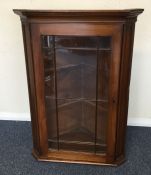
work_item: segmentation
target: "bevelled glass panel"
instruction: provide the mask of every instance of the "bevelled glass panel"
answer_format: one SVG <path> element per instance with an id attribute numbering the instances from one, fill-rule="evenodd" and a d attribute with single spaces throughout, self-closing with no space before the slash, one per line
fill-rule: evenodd
<path id="1" fill-rule="evenodd" d="M 42 36 L 42 48 L 44 68 L 45 84 L 45 98 L 46 112 L 48 136 L 48 141 L 49 149 L 53 150 L 53 149 L 69 151 L 89 152 L 94 154 L 102 154 L 106 153 L 107 147 L 106 145 L 107 141 L 107 127 L 109 104 L 108 102 L 109 94 L 110 66 L 111 62 L 111 37 L 105 36 L 101 37 L 97 36 L 96 37 L 88 36 L 46 36 Z"/>
<path id="2" fill-rule="evenodd" d="M 109 82 L 110 74 L 109 76 L 110 71 L 111 57 L 111 52 L 106 50 L 102 50 L 98 52 L 98 87 L 97 92 L 98 90 L 97 101 L 97 127 L 96 140 L 96 144 L 99 145 L 103 146 L 104 145 L 107 143 L 107 119 L 109 107 L 108 99 L 109 97 Z M 97 147 L 97 148 L 96 152 L 101 153 L 102 151 L 102 147 Z M 103 151 L 106 151 L 106 147 L 105 146 Z"/>
<path id="3" fill-rule="evenodd" d="M 53 149 L 57 149 L 58 147 L 58 145 L 52 143 L 55 142 L 56 144 L 57 142 L 57 115 L 56 98 L 56 94 L 55 73 L 55 63 L 54 54 L 53 37 L 51 36 L 42 36 L 42 52 L 44 67 L 44 73 L 45 97 L 45 103 L 46 109 L 47 123 L 48 135 L 49 147 L 51 147 Z M 52 139 L 54 141 L 52 142 L 51 141 Z M 51 123 L 51 127 L 50 125 Z"/>

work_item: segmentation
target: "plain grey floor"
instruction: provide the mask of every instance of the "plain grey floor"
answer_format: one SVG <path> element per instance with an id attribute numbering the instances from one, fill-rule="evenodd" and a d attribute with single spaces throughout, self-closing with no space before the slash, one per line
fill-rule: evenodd
<path id="1" fill-rule="evenodd" d="M 127 161 L 122 165 L 118 167 L 110 167 L 90 165 L 70 164 L 60 163 L 40 162 L 36 161 L 31 155 L 32 143 L 31 129 L 30 122 L 1 121 L 0 122 L 0 175 L 151 175 L 151 128 L 143 127 L 128 127 L 127 132 L 127 138 L 126 151 Z"/>

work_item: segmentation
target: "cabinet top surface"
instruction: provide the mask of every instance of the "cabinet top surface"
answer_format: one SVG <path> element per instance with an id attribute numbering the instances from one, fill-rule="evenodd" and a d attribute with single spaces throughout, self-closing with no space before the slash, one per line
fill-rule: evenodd
<path id="1" fill-rule="evenodd" d="M 124 18 L 137 17 L 137 15 L 138 15 L 143 12 L 143 9 L 132 9 L 114 10 L 38 10 L 20 9 L 13 9 L 14 13 L 18 14 L 21 18 L 31 18 L 48 17 L 52 18 L 50 17 L 103 17 L 107 18 L 120 17 Z"/>

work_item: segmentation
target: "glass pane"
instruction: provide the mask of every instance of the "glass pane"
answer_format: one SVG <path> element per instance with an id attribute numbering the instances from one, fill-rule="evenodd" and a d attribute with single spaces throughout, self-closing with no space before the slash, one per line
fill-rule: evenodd
<path id="1" fill-rule="evenodd" d="M 99 40 L 98 45 L 99 49 L 110 50 L 111 48 L 111 38 L 109 35 L 108 37 L 106 36 L 102 37 L 99 37 L 98 40 Z"/>
<path id="2" fill-rule="evenodd" d="M 96 95 L 96 51 L 78 50 L 77 50 L 58 49 L 57 51 L 56 49 L 56 57 L 57 77 L 57 84 L 58 98 L 76 98 L 76 99 L 80 98 L 84 98 L 95 99 Z"/>
<path id="3" fill-rule="evenodd" d="M 49 146 L 54 149 L 56 149 L 59 147 L 55 144 L 51 143 L 51 140 L 53 140 L 53 142 L 57 143 L 57 115 L 56 110 L 57 112 L 56 104 L 56 100 L 55 75 L 55 63 L 54 56 L 53 41 L 53 37 L 51 36 L 42 36 L 42 50 L 43 58 L 44 68 L 45 92 L 45 100 L 46 110 L 47 122 L 48 134 L 49 142 Z M 51 126 L 50 128 L 50 124 L 51 122 Z"/>
<path id="4" fill-rule="evenodd" d="M 111 56 L 111 37 L 104 37 L 60 36 L 42 36 L 42 48 L 44 64 L 45 84 L 45 99 L 46 103 L 48 136 L 48 140 L 49 148 L 52 149 L 98 153 L 106 153 L 106 145 L 107 123 L 109 106 L 108 105 L 108 93 Z"/>
<path id="5" fill-rule="evenodd" d="M 100 50 L 98 54 L 98 91 L 97 110 L 97 127 L 96 140 L 97 148 L 96 152 L 99 152 L 106 151 L 106 146 L 105 146 L 107 142 L 107 119 L 109 106 L 108 102 L 109 94 L 109 82 L 110 74 L 109 76 L 110 70 L 111 52 L 106 50 Z"/>
<path id="6" fill-rule="evenodd" d="M 60 36 L 56 37 L 58 36 L 55 37 L 56 48 L 65 48 L 63 47 L 72 48 L 78 49 L 87 48 L 96 48 L 97 44 L 97 37 L 84 37 L 78 36 L 74 37 Z"/>
<path id="7" fill-rule="evenodd" d="M 88 151 L 94 151 L 94 139 L 95 133 L 94 135 L 95 127 L 95 105 L 92 106 L 91 99 L 95 99 L 96 97 L 96 51 L 80 50 L 56 49 L 56 56 L 57 78 L 57 85 L 58 99 L 58 103 L 59 136 L 59 147 L 60 149 Z"/>

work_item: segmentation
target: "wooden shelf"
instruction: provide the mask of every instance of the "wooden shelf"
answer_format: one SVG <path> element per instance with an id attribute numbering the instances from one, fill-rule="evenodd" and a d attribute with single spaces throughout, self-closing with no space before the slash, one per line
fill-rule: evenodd
<path id="1" fill-rule="evenodd" d="M 48 140 L 49 144 L 51 148 L 49 149 L 58 148 L 58 143 L 59 145 L 59 150 L 67 150 L 67 149 L 71 151 L 75 151 L 77 148 L 79 151 L 86 152 L 90 152 L 90 151 L 94 153 L 97 151 L 97 153 L 104 153 L 105 155 L 106 145 L 107 144 L 103 143 L 103 140 L 99 139 L 95 144 L 95 140 L 94 133 L 92 133 L 86 129 L 81 127 L 82 128 L 75 128 L 74 130 L 63 133 L 59 135 L 59 140 L 55 137 L 51 139 Z"/>

